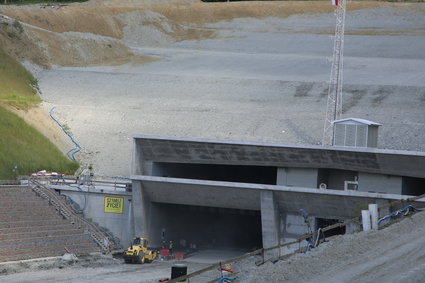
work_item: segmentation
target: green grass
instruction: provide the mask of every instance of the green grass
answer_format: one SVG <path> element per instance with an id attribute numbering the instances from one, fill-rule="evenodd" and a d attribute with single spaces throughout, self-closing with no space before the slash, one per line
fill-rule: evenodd
<path id="1" fill-rule="evenodd" d="M 15 177 L 13 171 L 14 166 L 17 166 L 19 175 L 23 175 L 45 169 L 49 171 L 54 171 L 62 173 L 72 173 L 78 168 L 78 164 L 69 160 L 46 138 L 35 129 L 27 124 L 18 116 L 2 107 L 0 107 L 0 179 L 12 179 Z"/>
<path id="2" fill-rule="evenodd" d="M 26 123 L 22 118 L 11 112 L 1 105 L 9 105 L 18 108 L 25 109 L 41 102 L 40 98 L 36 95 L 37 81 L 21 64 L 0 49 L 0 179 L 15 179 L 17 175 L 25 175 L 45 169 L 46 170 L 69 174 L 74 172 L 79 167 L 78 163 L 73 162 L 69 160 L 45 137 L 35 129 Z M 15 166 L 17 166 L 17 172 L 12 171 Z"/>
<path id="3" fill-rule="evenodd" d="M 38 87 L 37 80 L 18 62 L 1 49 L 0 50 L 0 103 L 11 105 L 17 108 L 24 109 L 41 102 L 40 98 L 36 94 L 36 90 Z"/>

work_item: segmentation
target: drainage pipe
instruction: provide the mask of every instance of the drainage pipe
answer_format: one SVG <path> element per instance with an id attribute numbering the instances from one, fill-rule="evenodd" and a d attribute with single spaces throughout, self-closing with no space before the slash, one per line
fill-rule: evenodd
<path id="1" fill-rule="evenodd" d="M 63 131 L 71 140 L 74 144 L 75 146 L 76 147 L 68 151 L 66 155 L 73 161 L 76 162 L 75 155 L 77 153 L 81 150 L 81 146 L 77 143 L 73 137 L 65 128 L 53 115 L 53 110 L 57 107 L 53 107 L 49 112 L 50 117 L 60 126 Z"/>

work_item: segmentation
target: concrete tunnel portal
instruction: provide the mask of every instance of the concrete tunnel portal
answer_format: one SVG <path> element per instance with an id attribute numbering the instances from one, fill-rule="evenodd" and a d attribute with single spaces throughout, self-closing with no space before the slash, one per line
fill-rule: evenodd
<path id="1" fill-rule="evenodd" d="M 262 238 L 261 215 L 260 211 L 189 205 L 172 204 L 162 203 L 152 203 L 151 213 L 155 215 L 155 219 L 151 221 L 150 228 L 150 234 L 153 240 L 152 244 L 157 245 L 162 244 L 157 240 L 166 241 L 173 240 L 175 249 L 177 250 L 198 249 L 236 249 L 248 251 L 262 247 Z"/>
<path id="2" fill-rule="evenodd" d="M 135 234 L 149 237 L 153 246 L 160 247 L 163 240 L 173 240 L 175 249 L 193 248 L 200 249 L 233 249 L 250 250 L 273 247 L 280 244 L 291 242 L 308 233 L 309 228 L 316 230 L 357 216 L 356 212 L 360 206 L 370 203 L 384 205 L 396 200 L 409 198 L 407 194 L 421 194 L 425 178 L 423 171 L 425 154 L 376 149 L 367 149 L 256 143 L 134 135 L 132 174 L 133 220 Z M 349 233 L 356 228 L 352 225 L 328 235 Z M 300 214 L 301 210 L 307 212 L 308 221 Z M 355 184 L 352 188 L 345 184 Z"/>

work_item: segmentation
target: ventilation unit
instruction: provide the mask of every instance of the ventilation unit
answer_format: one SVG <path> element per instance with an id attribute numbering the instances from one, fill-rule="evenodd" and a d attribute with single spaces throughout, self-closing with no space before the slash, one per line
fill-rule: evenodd
<path id="1" fill-rule="evenodd" d="M 348 118 L 344 119 L 333 121 L 334 127 L 334 134 L 333 145 L 336 146 L 359 147 L 371 147 L 376 148 L 378 144 L 378 128 L 381 124 L 366 120 L 362 119 L 352 118 Z"/>

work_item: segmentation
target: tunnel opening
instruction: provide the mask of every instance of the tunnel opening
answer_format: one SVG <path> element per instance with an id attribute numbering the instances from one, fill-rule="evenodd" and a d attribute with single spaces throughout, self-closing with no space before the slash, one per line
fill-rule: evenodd
<path id="1" fill-rule="evenodd" d="M 337 219 L 317 218 L 316 219 L 316 225 L 317 229 L 322 228 L 324 228 L 330 226 L 334 224 L 344 222 L 342 221 Z M 337 235 L 342 235 L 346 233 L 346 227 L 344 226 L 336 228 L 326 231 L 324 233 L 325 238 Z"/>
<path id="2" fill-rule="evenodd" d="M 204 249 L 212 249 L 216 248 L 223 249 L 254 250 L 262 247 L 262 236 L 261 215 L 260 211 L 211 207 L 172 204 L 158 203 L 152 203 L 152 209 L 151 232 L 152 244 L 159 247 L 164 240 L 167 244 L 172 239 L 175 250 Z"/>
<path id="3" fill-rule="evenodd" d="M 402 182 L 402 194 L 405 195 L 410 195 L 417 196 L 425 193 L 425 179 L 421 178 L 403 177 Z"/>
<path id="4" fill-rule="evenodd" d="M 226 165 L 202 164 L 193 164 L 173 163 L 155 162 L 153 164 L 152 175 L 157 176 L 178 178 L 197 179 L 201 180 L 222 181 L 248 183 L 265 184 L 276 185 L 277 167 L 261 166 Z"/>

